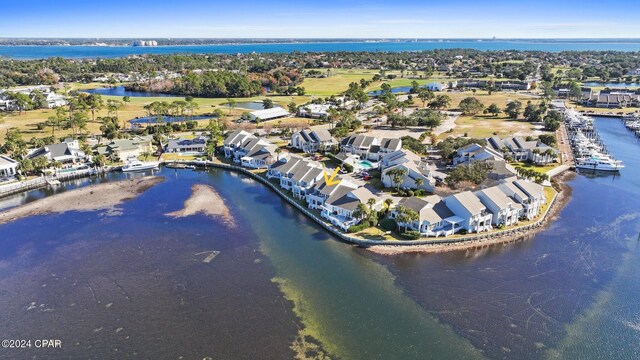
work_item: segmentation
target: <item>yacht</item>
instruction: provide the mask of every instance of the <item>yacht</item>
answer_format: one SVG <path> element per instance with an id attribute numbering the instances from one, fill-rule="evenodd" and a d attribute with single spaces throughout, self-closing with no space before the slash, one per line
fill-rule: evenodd
<path id="1" fill-rule="evenodd" d="M 576 167 L 577 169 L 597 171 L 612 172 L 617 172 L 621 169 L 625 167 L 622 161 L 611 159 L 613 158 L 607 157 L 594 156 L 586 158 L 581 158 L 576 160 Z"/>
<path id="2" fill-rule="evenodd" d="M 158 169 L 159 163 L 160 162 L 142 162 L 138 160 L 134 160 L 130 161 L 122 167 L 122 171 L 124 172 L 141 171 L 151 169 Z"/>

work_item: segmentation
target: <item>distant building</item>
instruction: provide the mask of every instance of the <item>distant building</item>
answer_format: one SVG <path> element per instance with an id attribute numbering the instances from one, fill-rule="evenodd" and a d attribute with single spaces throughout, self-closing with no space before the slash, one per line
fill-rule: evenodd
<path id="1" fill-rule="evenodd" d="M 270 120 L 289 116 L 291 114 L 283 108 L 279 107 L 274 107 L 274 108 L 259 110 L 249 112 L 249 119 L 252 121 L 256 121 L 256 119 L 260 119 L 262 121 Z"/>
<path id="2" fill-rule="evenodd" d="M 329 104 L 307 104 L 309 105 L 300 106 L 298 109 L 298 114 L 299 116 L 315 118 L 324 118 L 329 116 L 329 109 L 336 106 Z"/>
<path id="3" fill-rule="evenodd" d="M 433 92 L 440 91 L 441 91 L 446 88 L 445 87 L 442 83 L 438 82 L 433 82 L 426 85 L 425 88 L 431 91 L 435 91 Z"/>

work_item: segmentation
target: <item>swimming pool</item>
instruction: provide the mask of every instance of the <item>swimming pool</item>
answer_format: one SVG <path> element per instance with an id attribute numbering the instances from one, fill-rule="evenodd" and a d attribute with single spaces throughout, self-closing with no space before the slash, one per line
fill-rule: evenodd
<path id="1" fill-rule="evenodd" d="M 374 168 L 374 164 L 366 160 L 362 160 L 358 162 L 358 165 L 363 169 L 369 169 Z"/>

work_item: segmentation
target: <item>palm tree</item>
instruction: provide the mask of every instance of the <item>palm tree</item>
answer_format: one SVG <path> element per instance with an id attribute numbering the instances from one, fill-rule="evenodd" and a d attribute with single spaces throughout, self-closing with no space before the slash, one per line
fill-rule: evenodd
<path id="1" fill-rule="evenodd" d="M 369 211 L 367 207 L 364 203 L 359 203 L 354 211 L 353 210 L 352 217 L 354 218 L 363 220 L 369 216 Z"/>
<path id="2" fill-rule="evenodd" d="M 397 168 L 397 167 L 392 169 L 387 172 L 388 176 L 390 176 L 392 181 L 396 187 L 396 191 L 399 192 L 399 188 L 403 181 L 404 177 L 407 173 L 407 170 L 402 168 Z"/>
<path id="3" fill-rule="evenodd" d="M 393 200 L 392 198 L 388 198 L 384 200 L 385 208 L 385 213 L 388 213 L 390 209 L 392 204 L 393 204 Z"/>
<path id="4" fill-rule="evenodd" d="M 367 205 L 368 205 L 370 210 L 373 211 L 373 207 L 376 203 L 377 202 L 375 198 L 369 198 L 367 201 Z"/>
<path id="5" fill-rule="evenodd" d="M 415 184 L 418 189 L 421 189 L 424 183 L 424 180 L 423 179 L 418 177 L 414 180 Z"/>

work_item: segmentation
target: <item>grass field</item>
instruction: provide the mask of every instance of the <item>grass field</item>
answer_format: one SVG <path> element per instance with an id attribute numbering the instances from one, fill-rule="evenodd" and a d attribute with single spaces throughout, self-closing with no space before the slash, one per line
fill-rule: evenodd
<path id="1" fill-rule="evenodd" d="M 51 135 L 51 128 L 47 127 L 42 130 L 37 130 L 37 124 L 44 122 L 51 116 L 55 115 L 55 110 L 43 109 L 27 111 L 21 114 L 16 112 L 0 115 L 0 142 L 4 140 L 7 129 L 14 127 L 21 129 L 25 139 L 45 137 Z M 155 101 L 165 101 L 170 102 L 181 98 L 157 97 L 131 97 L 131 102 L 117 112 L 121 123 L 139 117 L 148 116 L 144 106 Z M 194 101 L 199 104 L 199 109 L 195 111 L 195 115 L 213 112 L 216 108 L 222 109 L 225 113 L 236 117 L 243 113 L 250 110 L 239 108 L 230 109 L 223 105 L 228 100 L 224 98 L 195 98 Z M 285 108 L 292 101 L 299 105 L 310 101 L 310 96 L 269 96 L 275 103 Z M 70 83 L 68 89 L 86 89 L 106 86 L 99 83 L 86 84 Z M 91 133 L 99 133 L 101 124 L 97 121 L 93 122 L 90 120 L 87 125 L 87 130 Z M 236 98 L 236 102 L 262 101 L 265 96 L 246 98 Z M 56 130 L 56 136 L 70 135 L 73 131 L 69 130 Z M 105 103 L 109 100 L 115 100 L 122 101 L 122 97 L 108 96 L 102 96 Z M 96 112 L 95 117 L 108 116 L 106 108 Z"/>

